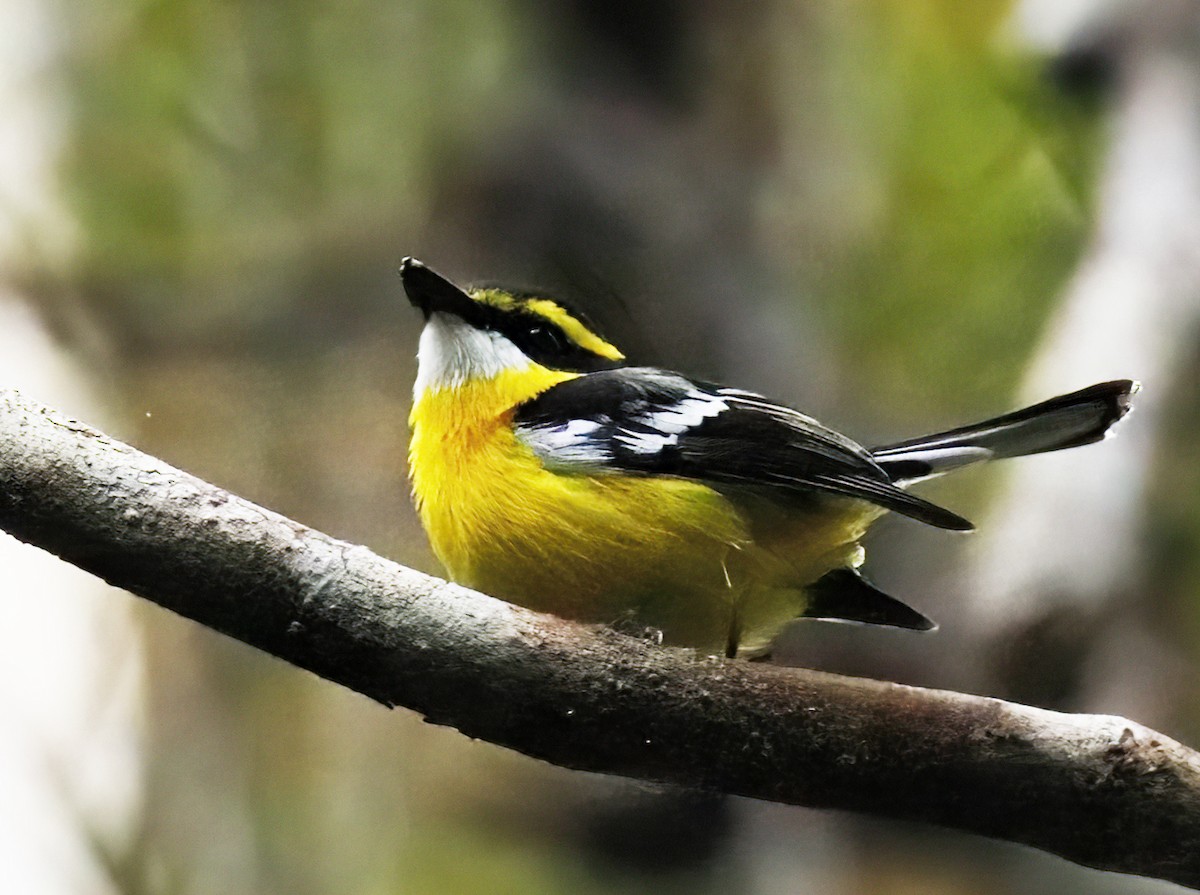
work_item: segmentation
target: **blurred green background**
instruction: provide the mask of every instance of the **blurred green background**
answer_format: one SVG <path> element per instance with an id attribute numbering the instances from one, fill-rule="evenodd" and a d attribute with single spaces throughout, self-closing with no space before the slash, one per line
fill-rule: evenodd
<path id="1" fill-rule="evenodd" d="M 403 299 L 395 267 L 409 253 L 454 278 L 541 286 L 582 303 L 634 357 L 783 397 L 869 443 L 1004 410 L 1090 232 L 1104 109 L 1087 91 L 1066 92 L 1010 34 L 1011 3 L 989 0 L 716 3 L 416 0 L 278 4 L 223 0 L 78 0 L 53 6 L 68 51 L 61 62 L 67 106 L 60 182 L 76 235 L 66 262 L 31 248 L 17 277 L 118 409 L 114 434 L 247 498 L 421 569 L 439 572 L 411 511 L 405 479 L 406 422 L 420 320 Z M 147 649 L 146 806 L 134 841 L 106 856 L 121 891 L 133 893 L 274 893 L 977 892 L 1102 891 L 1098 876 L 1016 848 L 904 826 L 653 789 L 546 766 L 374 704 L 152 607 L 138 607 Z M 943 619 L 942 644 L 839 629 L 828 666 L 945 687 L 971 679 L 945 641 L 954 631 Z M 928 557 L 930 575 L 956 562 L 958 544 L 887 522 L 876 555 Z M 975 475 L 935 493 L 968 516 L 985 504 L 990 478 Z M 1186 546 L 1197 523 L 1189 502 L 1169 532 Z M 1200 732 L 1184 715 L 1175 733 Z"/>

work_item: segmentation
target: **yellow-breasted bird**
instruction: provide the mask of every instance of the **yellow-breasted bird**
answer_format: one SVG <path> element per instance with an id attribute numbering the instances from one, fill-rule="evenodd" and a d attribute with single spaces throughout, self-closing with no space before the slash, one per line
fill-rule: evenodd
<path id="1" fill-rule="evenodd" d="M 973 526 L 959 515 L 904 491 L 902 486 L 980 461 L 1051 451 L 1096 442 L 1127 412 L 1136 384 L 1128 380 L 1101 383 L 985 422 L 869 450 L 815 420 L 755 393 L 703 382 L 661 369 L 623 365 L 623 355 L 580 316 L 551 298 L 490 288 L 463 290 L 410 257 L 400 269 L 406 295 L 425 315 L 411 418 L 410 471 L 416 505 L 435 552 L 455 581 L 527 607 L 583 621 L 632 623 L 661 631 L 666 642 L 729 655 L 761 653 L 785 624 L 799 617 L 833 618 L 922 630 L 934 627 L 925 616 L 867 584 L 856 571 L 865 556 L 860 541 L 870 524 L 888 509 L 944 529 L 968 530 Z"/>

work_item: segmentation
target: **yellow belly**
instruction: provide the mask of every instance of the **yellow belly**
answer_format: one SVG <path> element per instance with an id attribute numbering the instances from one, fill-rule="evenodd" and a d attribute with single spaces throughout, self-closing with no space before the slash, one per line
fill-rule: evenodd
<path id="1" fill-rule="evenodd" d="M 491 381 L 423 395 L 413 410 L 410 468 L 418 510 L 434 550 L 454 580 L 521 605 L 579 620 L 604 623 L 625 622 L 660 629 L 666 642 L 720 653 L 734 629 L 744 649 L 764 647 L 783 624 L 804 611 L 803 588 L 830 569 L 862 561 L 857 542 L 876 513 L 861 503 L 845 501 L 789 511 L 733 500 L 702 484 L 688 480 L 608 474 L 570 475 L 549 472 L 511 430 L 512 391 L 529 385 L 525 380 L 508 383 Z M 562 380 L 571 375 L 546 372 Z"/>

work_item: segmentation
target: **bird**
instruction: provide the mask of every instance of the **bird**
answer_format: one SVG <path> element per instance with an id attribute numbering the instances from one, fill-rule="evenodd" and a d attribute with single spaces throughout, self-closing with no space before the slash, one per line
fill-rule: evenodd
<path id="1" fill-rule="evenodd" d="M 548 295 L 493 287 L 463 288 L 409 256 L 399 266 L 403 290 L 424 316 L 410 418 L 409 472 L 415 506 L 435 554 L 455 582 L 537 611 L 644 634 L 657 641 L 730 658 L 768 658 L 776 636 L 797 618 L 821 618 L 926 631 L 937 627 L 926 615 L 874 587 L 859 571 L 866 556 L 861 541 L 871 524 L 888 510 L 944 530 L 970 531 L 968 519 L 905 490 L 908 485 L 984 461 L 1053 451 L 1098 442 L 1128 410 L 1138 383 L 1127 379 L 1100 383 L 979 423 L 869 449 L 795 409 L 748 390 L 715 384 L 664 369 L 633 365 L 580 313 Z"/>

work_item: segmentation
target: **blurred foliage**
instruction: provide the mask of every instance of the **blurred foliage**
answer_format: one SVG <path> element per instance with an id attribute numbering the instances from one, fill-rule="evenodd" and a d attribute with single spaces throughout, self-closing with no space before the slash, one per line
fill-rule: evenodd
<path id="1" fill-rule="evenodd" d="M 859 0 L 842 4 L 765 3 L 751 9 L 707 4 L 430 0 L 272 4 L 222 0 L 86 0 L 62 6 L 73 46 L 68 70 L 72 110 L 64 177 L 81 238 L 71 285 L 113 345 L 134 438 L 149 451 L 316 526 L 433 570 L 403 492 L 404 426 L 417 322 L 408 317 L 393 270 L 401 254 L 430 250 L 476 263 L 507 252 L 509 263 L 470 272 L 483 279 L 573 253 L 576 277 L 592 258 L 601 281 L 626 285 L 644 275 L 644 316 L 666 356 L 695 358 L 705 373 L 792 363 L 793 338 L 830 343 L 813 381 L 838 380 L 862 415 L 893 431 L 1003 403 L 1088 229 L 1096 111 L 1054 93 L 1003 36 L 1009 3 L 992 0 Z M 645 876 L 598 870 L 583 816 L 615 791 L 610 783 L 541 766 L 376 707 L 148 609 L 152 692 L 148 822 L 126 875 L 132 892 L 627 892 L 648 887 Z M 694 868 L 652 876 L 654 891 L 728 891 L 740 859 L 686 842 L 699 852 Z M 688 827 L 661 821 L 662 852 Z M 758 337 L 779 339 L 788 350 L 769 357 Z"/>
<path id="2" fill-rule="evenodd" d="M 70 19 L 76 51 L 71 61 L 74 120 L 66 175 L 84 237 L 79 276 L 89 295 L 120 327 L 119 338 L 142 345 L 186 331 L 249 327 L 288 312 L 281 305 L 304 300 L 306 282 L 336 262 L 339 250 L 363 254 L 362 244 L 385 242 L 397 252 L 396 234 L 419 226 L 449 149 L 468 125 L 485 133 L 496 126 L 519 69 L 513 29 L 517 22 L 502 6 L 464 2 L 254 4 L 203 0 L 98 1 L 79 5 Z"/>
<path id="3" fill-rule="evenodd" d="M 837 58 L 840 108 L 852 116 L 856 142 L 869 154 L 866 171 L 856 184 L 861 220 L 833 271 L 833 294 L 827 299 L 855 383 L 851 393 L 875 398 L 877 414 L 897 405 L 903 418 L 923 404 L 948 410 L 950 418 L 986 404 L 1002 405 L 1016 371 L 1034 343 L 1059 285 L 1073 268 L 1087 227 L 1087 188 L 1094 163 L 1097 116 L 1048 88 L 1036 67 L 997 40 L 1008 3 L 898 2 L 858 4 L 859 18 L 844 31 L 845 46 Z"/>

